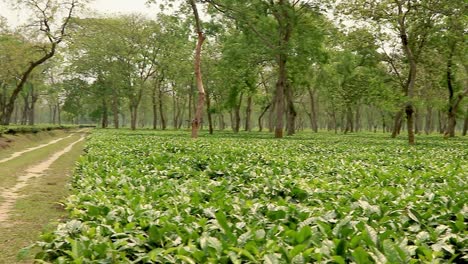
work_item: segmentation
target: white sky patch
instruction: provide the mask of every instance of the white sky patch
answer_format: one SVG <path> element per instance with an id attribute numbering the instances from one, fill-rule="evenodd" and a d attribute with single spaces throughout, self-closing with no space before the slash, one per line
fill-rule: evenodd
<path id="1" fill-rule="evenodd" d="M 151 18 L 155 18 L 156 14 L 160 12 L 159 5 L 164 3 L 162 0 L 156 0 L 152 5 L 147 5 L 147 0 L 93 0 L 87 5 L 87 9 L 83 13 L 84 16 L 107 15 L 139 13 Z M 16 27 L 28 20 L 28 16 L 21 12 L 21 10 L 14 10 L 11 5 L 17 1 L 15 0 L 0 0 L 0 16 L 4 17 L 7 19 L 9 26 Z"/>

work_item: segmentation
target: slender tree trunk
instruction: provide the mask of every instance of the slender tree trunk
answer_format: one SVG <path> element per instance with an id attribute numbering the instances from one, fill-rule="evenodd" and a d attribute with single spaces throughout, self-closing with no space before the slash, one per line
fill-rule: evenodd
<path id="1" fill-rule="evenodd" d="M 414 125 L 415 129 L 415 134 L 418 135 L 420 134 L 420 116 L 419 112 L 417 108 L 415 108 L 415 112 L 414 115 L 415 121 Z"/>
<path id="2" fill-rule="evenodd" d="M 402 124 L 403 112 L 404 111 L 400 111 L 395 114 L 393 129 L 391 137 L 393 138 L 397 138 L 395 137 L 400 134 Z"/>
<path id="3" fill-rule="evenodd" d="M 56 121 L 56 107 L 58 106 L 54 105 L 49 105 L 50 117 L 50 122 L 55 125 Z"/>
<path id="4" fill-rule="evenodd" d="M 160 85 L 159 88 L 158 95 L 159 111 L 161 122 L 161 128 L 162 130 L 166 130 L 167 124 L 166 126 L 166 121 L 164 113 L 163 95 L 163 92 Z"/>
<path id="5" fill-rule="evenodd" d="M 172 116 L 172 121 L 174 129 L 178 128 L 177 127 L 178 120 L 177 119 L 177 102 L 175 92 L 173 89 L 172 94 L 172 111 L 173 109 Z M 174 83 L 172 86 L 174 90 Z"/>
<path id="6" fill-rule="evenodd" d="M 62 121 L 61 123 L 61 107 L 59 102 L 57 102 L 57 115 L 58 125 L 61 125 Z"/>
<path id="7" fill-rule="evenodd" d="M 452 72 L 452 59 L 454 51 L 455 45 L 453 45 L 450 54 L 447 65 L 447 85 L 449 92 L 449 103 L 448 116 L 447 114 L 448 119 L 446 128 L 445 133 L 445 137 L 454 137 L 455 135 L 456 121 L 458 109 L 461 102 L 466 95 L 468 95 L 468 86 L 465 80 L 465 89 L 456 96 L 454 95 L 454 91 L 452 83 L 453 79 Z"/>
<path id="8" fill-rule="evenodd" d="M 107 104 L 104 98 L 102 100 L 102 119 L 101 124 L 102 128 L 107 128 L 108 126 L 108 115 Z"/>
<path id="9" fill-rule="evenodd" d="M 272 107 L 270 109 L 268 120 L 268 128 L 270 133 L 272 133 L 274 132 L 275 124 L 275 117 L 274 117 L 276 110 L 275 103 L 276 105 L 276 95 L 273 100 Z"/>
<path id="10" fill-rule="evenodd" d="M 263 108 L 263 110 L 258 118 L 259 133 L 260 132 L 262 132 L 263 128 L 263 117 L 268 110 L 271 106 L 273 104 L 269 103 L 268 105 Z"/>
<path id="11" fill-rule="evenodd" d="M 21 125 L 26 125 L 29 115 L 29 92 L 25 95 L 23 95 L 23 100 L 24 102 L 22 115 L 21 120 Z"/>
<path id="12" fill-rule="evenodd" d="M 407 32 L 406 18 L 406 14 L 404 13 L 402 3 L 398 3 L 398 15 L 399 13 L 398 22 L 401 42 L 403 50 L 407 59 L 409 63 L 409 69 L 408 78 L 404 89 L 405 95 L 409 98 L 405 105 L 405 111 L 407 120 L 408 142 L 411 146 L 415 144 L 414 125 L 414 107 L 412 101 L 414 94 L 414 89 L 416 80 L 417 68 L 416 59 L 410 46 L 408 40 L 409 40 Z"/>
<path id="13" fill-rule="evenodd" d="M 153 129 L 156 130 L 157 128 L 158 117 L 156 116 L 158 115 L 157 110 L 158 106 L 157 89 L 155 88 L 153 88 L 152 93 L 152 102 L 153 120 Z"/>
<path id="14" fill-rule="evenodd" d="M 29 108 L 29 120 L 28 125 L 33 126 L 31 125 L 35 125 L 35 108 L 37 101 L 39 98 L 39 97 L 35 90 L 33 85 L 31 83 L 31 104 Z"/>
<path id="15" fill-rule="evenodd" d="M 444 116 L 440 110 L 438 112 L 438 125 L 439 133 L 442 134 L 445 132 L 446 125 L 445 114 Z"/>
<path id="16" fill-rule="evenodd" d="M 132 130 L 136 130 L 138 118 L 138 104 L 132 103 L 131 104 L 130 108 L 131 128 Z"/>
<path id="17" fill-rule="evenodd" d="M 112 98 L 112 109 L 114 128 L 118 129 L 120 125 L 119 122 L 119 102 L 118 98 L 117 93 L 113 93 Z"/>
<path id="18" fill-rule="evenodd" d="M 252 128 L 251 129 L 251 124 L 252 106 L 252 96 L 250 93 L 247 99 L 246 113 L 245 126 L 245 131 L 249 131 L 250 132 Z"/>
<path id="19" fill-rule="evenodd" d="M 218 114 L 219 120 L 219 128 L 220 130 L 224 130 L 226 125 L 225 122 L 224 115 L 221 113 Z"/>
<path id="20" fill-rule="evenodd" d="M 464 125 L 463 128 L 462 135 L 465 136 L 467 135 L 468 125 L 468 106 L 465 113 Z"/>
<path id="21" fill-rule="evenodd" d="M 318 132 L 318 126 L 317 115 L 315 99 L 315 90 L 314 90 L 310 88 L 308 90 L 310 102 L 310 109 L 311 113 L 310 118 L 311 126 L 312 130 L 316 133 Z"/>
<path id="22" fill-rule="evenodd" d="M 385 133 L 386 131 L 386 121 L 385 114 L 383 111 L 381 115 L 382 117 L 382 132 Z"/>
<path id="23" fill-rule="evenodd" d="M 191 127 L 192 119 L 192 108 L 193 108 L 192 104 L 193 100 L 193 95 L 194 91 L 193 80 L 190 85 L 190 90 L 188 98 L 188 127 L 186 128 L 190 128 Z"/>
<path id="24" fill-rule="evenodd" d="M 205 37 L 202 31 L 201 27 L 201 23 L 199 17 L 197 8 L 194 0 L 189 0 L 194 14 L 196 25 L 196 29 L 198 36 L 197 45 L 196 45 L 194 65 L 197 86 L 198 92 L 198 102 L 195 117 L 192 122 L 192 131 L 191 138 L 198 138 L 198 133 L 199 127 L 202 121 L 202 116 L 203 108 L 205 97 L 205 91 L 203 85 L 201 67 L 201 51 L 202 47 Z"/>
<path id="25" fill-rule="evenodd" d="M 429 135 L 432 131 L 432 113 L 433 111 L 431 106 L 427 106 L 426 111 L 425 125 L 425 129 L 424 130 L 426 135 Z"/>
<path id="26" fill-rule="evenodd" d="M 355 119 L 355 123 L 354 130 L 355 132 L 359 132 L 361 128 L 361 114 L 360 112 L 361 108 L 359 104 L 358 104 L 356 108 Z"/>
<path id="27" fill-rule="evenodd" d="M 332 112 L 332 117 L 333 123 L 335 134 L 339 133 L 338 132 L 338 129 L 337 118 L 335 109 L 333 109 Z"/>
<path id="28" fill-rule="evenodd" d="M 352 106 L 347 106 L 346 115 L 346 124 L 344 132 L 346 135 L 349 132 L 354 132 L 353 121 L 353 113 L 351 107 Z"/>
<path id="29" fill-rule="evenodd" d="M 206 103 L 207 115 L 209 127 L 209 134 L 213 134 L 214 129 L 213 124 L 213 122 L 211 110 L 211 100 L 209 94 L 210 93 L 206 93 Z"/>
<path id="30" fill-rule="evenodd" d="M 240 95 L 238 103 L 235 107 L 234 110 L 234 122 L 235 122 L 233 127 L 233 131 L 236 133 L 238 133 L 240 129 L 241 118 L 240 115 L 240 111 L 243 98 L 243 93 L 240 93 Z"/>
<path id="31" fill-rule="evenodd" d="M 286 89 L 285 94 L 286 92 L 287 106 L 287 135 L 294 135 L 296 132 L 296 121 L 297 113 L 295 109 L 293 97 L 292 87 L 288 84 L 286 84 Z"/>

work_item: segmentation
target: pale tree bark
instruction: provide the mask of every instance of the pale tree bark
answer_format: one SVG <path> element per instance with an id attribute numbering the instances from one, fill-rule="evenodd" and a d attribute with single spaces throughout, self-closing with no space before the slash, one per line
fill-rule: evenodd
<path id="1" fill-rule="evenodd" d="M 205 91 L 203 85 L 201 67 L 201 53 L 202 47 L 205 37 L 202 31 L 201 23 L 196 5 L 195 0 L 189 0 L 190 4 L 192 8 L 195 19 L 197 35 L 198 35 L 196 48 L 195 53 L 194 67 L 198 92 L 198 100 L 197 107 L 194 119 L 192 121 L 192 129 L 191 138 L 197 138 L 200 125 L 202 121 L 203 106 L 205 99 Z"/>

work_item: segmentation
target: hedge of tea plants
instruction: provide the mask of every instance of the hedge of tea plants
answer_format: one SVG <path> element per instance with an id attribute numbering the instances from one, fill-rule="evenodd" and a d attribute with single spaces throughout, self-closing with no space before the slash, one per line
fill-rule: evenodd
<path id="1" fill-rule="evenodd" d="M 44 234 L 38 244 L 42 249 L 37 258 L 47 262 L 60 263 L 443 263 L 467 261 L 468 175 L 468 139 L 445 140 L 435 137 L 420 137 L 418 146 L 408 147 L 404 139 L 390 139 L 388 135 L 366 134 L 362 135 L 304 134 L 279 140 L 272 139 L 271 135 L 256 133 L 238 135 L 223 133 L 214 136 L 204 135 L 197 140 L 191 140 L 186 132 L 169 132 L 96 130 L 87 143 L 84 156 L 79 160 L 72 182 L 74 194 L 65 201 L 70 218 L 51 233 Z"/>

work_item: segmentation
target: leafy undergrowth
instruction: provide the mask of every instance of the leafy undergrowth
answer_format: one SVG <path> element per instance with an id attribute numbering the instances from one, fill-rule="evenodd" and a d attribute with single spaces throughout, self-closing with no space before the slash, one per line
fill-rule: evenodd
<path id="1" fill-rule="evenodd" d="M 44 124 L 40 124 L 38 125 L 32 125 L 34 126 L 26 125 L 16 125 L 4 126 L 0 125 L 0 136 L 3 134 L 9 134 L 28 133 L 37 133 L 43 131 L 48 131 L 60 129 L 68 129 L 80 127 L 81 126 L 73 125 L 62 125 Z"/>
<path id="2" fill-rule="evenodd" d="M 42 252 L 36 256 L 43 260 L 59 263 L 253 263 L 442 263 L 467 261 L 468 173 L 467 139 L 445 140 L 434 137 L 422 137 L 416 147 L 407 147 L 405 141 L 389 139 L 387 135 L 359 135 L 303 134 L 278 141 L 265 134 L 222 134 L 203 137 L 195 141 L 185 137 L 187 133 L 139 131 L 100 131 L 95 132 L 87 144 L 85 156 L 80 159 L 73 183 L 75 192 L 66 203 L 71 220 L 59 226 L 55 232 L 43 235 Z"/>

